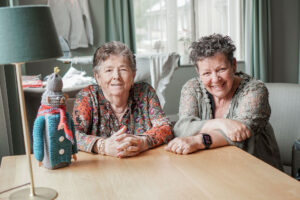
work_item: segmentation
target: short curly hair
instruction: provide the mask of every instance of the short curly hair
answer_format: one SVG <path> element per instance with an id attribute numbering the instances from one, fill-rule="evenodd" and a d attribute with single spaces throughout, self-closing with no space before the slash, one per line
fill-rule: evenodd
<path id="1" fill-rule="evenodd" d="M 123 56 L 127 58 L 130 64 L 130 68 L 134 71 L 136 71 L 136 60 L 134 55 L 127 45 L 124 44 L 124 43 L 117 41 L 112 41 L 104 44 L 97 49 L 94 54 L 93 61 L 93 72 L 97 72 L 98 71 L 101 64 L 105 61 L 112 55 L 119 55 Z"/>
<path id="2" fill-rule="evenodd" d="M 235 44 L 234 46 L 233 42 L 229 36 L 223 36 L 220 34 L 213 34 L 211 35 L 202 37 L 197 41 L 193 42 L 189 48 L 191 49 L 190 55 L 190 59 L 197 67 L 197 62 L 205 58 L 213 56 L 217 53 L 224 53 L 227 57 L 228 60 L 232 63 L 234 58 L 233 54 L 236 49 Z"/>

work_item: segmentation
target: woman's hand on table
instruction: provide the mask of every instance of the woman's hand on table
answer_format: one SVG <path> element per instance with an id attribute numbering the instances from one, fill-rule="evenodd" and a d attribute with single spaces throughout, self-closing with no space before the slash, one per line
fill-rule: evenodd
<path id="1" fill-rule="evenodd" d="M 126 126 L 123 126 L 118 132 L 114 133 L 111 137 L 106 139 L 105 142 L 105 154 L 108 155 L 121 158 L 135 156 L 144 151 L 148 149 L 147 138 L 146 136 L 136 136 L 131 134 L 127 134 L 126 131 Z"/>
<path id="2" fill-rule="evenodd" d="M 192 153 L 201 149 L 201 140 L 199 135 L 194 135 L 196 136 L 191 136 L 180 138 L 178 137 L 169 142 L 167 146 L 165 148 L 166 151 L 172 152 L 178 154 L 187 154 Z"/>
<path id="3" fill-rule="evenodd" d="M 119 135 L 116 139 L 116 141 L 120 142 L 120 144 L 117 148 L 118 152 L 119 150 L 118 157 L 122 158 L 125 157 L 135 156 L 144 151 L 148 149 L 147 138 L 146 136 L 138 136 L 124 133 L 124 134 Z"/>

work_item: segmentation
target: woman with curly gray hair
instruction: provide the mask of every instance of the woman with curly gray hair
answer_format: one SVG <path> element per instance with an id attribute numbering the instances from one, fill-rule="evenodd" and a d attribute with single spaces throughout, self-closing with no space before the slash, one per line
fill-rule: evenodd
<path id="1" fill-rule="evenodd" d="M 174 133 L 177 137 L 170 142 L 165 150 L 180 154 L 188 154 L 199 150 L 219 147 L 229 145 L 235 145 L 252 154 L 277 168 L 282 169 L 278 147 L 269 119 L 271 111 L 268 99 L 268 92 L 263 82 L 257 80 L 242 72 L 236 72 L 237 64 L 234 56 L 234 52 L 236 48 L 230 37 L 217 34 L 213 34 L 202 38 L 198 41 L 192 43 L 191 48 L 190 58 L 195 65 L 198 76 L 188 81 L 183 87 L 181 93 L 179 112 L 180 117 L 174 128 Z"/>

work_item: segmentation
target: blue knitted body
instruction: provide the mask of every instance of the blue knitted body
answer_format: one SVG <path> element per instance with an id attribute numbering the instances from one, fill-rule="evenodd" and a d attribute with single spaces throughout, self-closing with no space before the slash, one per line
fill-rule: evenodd
<path id="1" fill-rule="evenodd" d="M 72 154 L 77 153 L 76 139 L 75 134 L 73 121 L 69 114 L 70 113 L 66 113 L 67 123 L 73 134 L 74 141 L 75 141 L 73 145 L 65 136 L 64 129 L 57 130 L 60 119 L 60 114 L 47 114 L 44 116 L 40 116 L 36 118 L 33 129 L 33 147 L 35 158 L 39 161 L 43 161 L 43 164 L 46 168 L 53 169 L 61 167 L 66 166 L 71 163 Z"/>

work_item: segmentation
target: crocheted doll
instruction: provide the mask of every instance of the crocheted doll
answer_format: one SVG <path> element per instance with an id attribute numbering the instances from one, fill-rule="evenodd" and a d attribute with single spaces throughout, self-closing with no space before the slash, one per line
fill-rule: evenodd
<path id="1" fill-rule="evenodd" d="M 59 71 L 58 67 L 54 67 L 54 73 L 50 75 L 47 81 L 46 89 L 42 96 L 41 105 L 34 123 L 33 132 L 33 149 L 35 157 L 39 162 L 40 167 L 43 163 L 43 166 L 49 169 L 54 169 L 67 166 L 71 163 L 71 156 L 76 162 L 77 158 L 76 156 L 77 148 L 74 127 L 73 121 L 70 115 L 66 111 L 66 107 L 65 103 L 68 97 L 62 93 L 63 82 L 60 76 L 58 75 Z"/>

